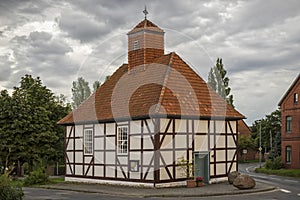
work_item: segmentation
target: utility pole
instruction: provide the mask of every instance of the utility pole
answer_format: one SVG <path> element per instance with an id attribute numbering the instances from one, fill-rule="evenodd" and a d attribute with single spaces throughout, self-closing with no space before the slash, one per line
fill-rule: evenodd
<path id="1" fill-rule="evenodd" d="M 260 119 L 260 126 L 259 137 L 260 135 L 259 144 L 259 163 L 261 169 L 261 163 L 262 155 L 261 150 L 262 152 L 261 141 L 261 122 L 262 122 Z"/>
<path id="2" fill-rule="evenodd" d="M 270 152 L 272 152 L 272 133 L 270 128 Z"/>

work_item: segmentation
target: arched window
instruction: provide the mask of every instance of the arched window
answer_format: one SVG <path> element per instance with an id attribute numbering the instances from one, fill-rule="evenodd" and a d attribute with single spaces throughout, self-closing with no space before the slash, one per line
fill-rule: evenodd
<path id="1" fill-rule="evenodd" d="M 292 157 L 292 150 L 291 146 L 286 146 L 286 163 L 291 163 Z"/>

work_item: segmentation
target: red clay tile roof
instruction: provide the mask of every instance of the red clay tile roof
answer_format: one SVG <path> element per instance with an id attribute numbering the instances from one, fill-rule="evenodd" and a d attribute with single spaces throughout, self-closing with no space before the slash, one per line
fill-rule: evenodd
<path id="1" fill-rule="evenodd" d="M 111 121 L 126 118 L 144 118 L 155 115 L 160 116 L 192 118 L 214 118 L 241 119 L 245 117 L 230 106 L 215 92 L 210 89 L 202 78 L 195 73 L 176 53 L 171 53 L 155 59 L 153 63 L 143 66 L 136 67 L 128 73 L 128 65 L 124 64 L 93 94 L 76 109 L 58 122 L 60 124 L 82 123 L 100 121 Z"/>
<path id="2" fill-rule="evenodd" d="M 129 32 L 128 34 L 140 31 L 141 30 L 147 30 L 160 32 L 164 33 L 162 32 L 165 32 L 152 22 L 146 19 L 142 21 Z"/>

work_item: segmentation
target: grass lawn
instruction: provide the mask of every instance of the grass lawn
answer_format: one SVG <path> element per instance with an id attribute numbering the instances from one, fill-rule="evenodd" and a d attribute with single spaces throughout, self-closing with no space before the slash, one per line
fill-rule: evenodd
<path id="1" fill-rule="evenodd" d="M 300 178 L 300 169 L 284 169 L 274 170 L 263 168 L 257 168 L 256 167 L 255 172 L 260 173 L 270 174 L 273 175 L 286 176 L 291 177 Z"/>

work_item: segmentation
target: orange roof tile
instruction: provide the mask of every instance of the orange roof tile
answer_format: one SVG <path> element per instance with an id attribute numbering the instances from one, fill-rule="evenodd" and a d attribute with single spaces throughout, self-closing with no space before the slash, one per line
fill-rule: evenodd
<path id="1" fill-rule="evenodd" d="M 129 34 L 143 30 L 148 30 L 152 31 L 150 30 L 163 33 L 165 32 L 152 22 L 146 19 L 142 21 L 136 26 L 127 34 Z"/>
<path id="2" fill-rule="evenodd" d="M 60 124 L 84 123 L 88 122 L 105 121 L 112 121 L 127 118 L 146 118 L 150 116 L 160 116 L 192 118 L 218 118 L 241 119 L 245 117 L 230 106 L 215 92 L 211 90 L 202 78 L 198 75 L 175 53 L 171 53 L 155 59 L 153 63 L 143 66 L 139 66 L 128 72 L 128 65 L 124 64 L 93 94 L 76 109 L 58 122 Z"/>

